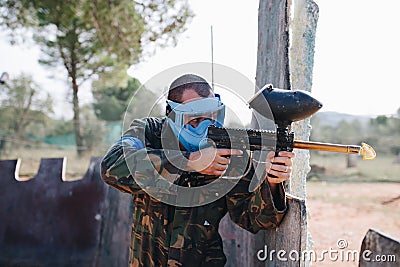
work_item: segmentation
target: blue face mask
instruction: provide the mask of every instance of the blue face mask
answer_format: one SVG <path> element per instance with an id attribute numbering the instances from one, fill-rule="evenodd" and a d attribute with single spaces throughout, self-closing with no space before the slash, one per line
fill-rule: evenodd
<path id="1" fill-rule="evenodd" d="M 194 152 L 199 150 L 207 145 L 207 130 L 209 125 L 214 125 L 222 127 L 224 121 L 225 111 L 225 107 L 218 97 L 213 98 L 205 98 L 189 102 L 184 104 L 180 104 L 175 102 L 169 101 L 168 102 L 172 109 L 172 111 L 167 120 L 174 134 L 187 151 Z M 191 126 L 184 118 L 194 118 L 197 117 L 207 117 L 195 127 Z M 213 115 L 206 115 L 211 114 Z"/>

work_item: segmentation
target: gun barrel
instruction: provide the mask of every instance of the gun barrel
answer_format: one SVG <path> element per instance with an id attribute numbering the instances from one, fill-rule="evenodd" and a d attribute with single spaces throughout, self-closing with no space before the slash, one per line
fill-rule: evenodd
<path id="1" fill-rule="evenodd" d="M 272 150 L 279 151 L 284 150 L 291 151 L 293 148 L 302 149 L 335 152 L 362 155 L 364 160 L 371 160 L 376 157 L 376 153 L 372 147 L 362 142 L 362 146 L 327 143 L 309 141 L 293 140 L 294 138 L 293 133 L 284 133 L 284 141 L 279 142 L 279 133 L 273 131 L 263 130 L 228 128 L 209 126 L 207 136 L 208 139 L 212 140 L 218 148 L 235 148 L 253 151 L 258 150 Z"/>
<path id="2" fill-rule="evenodd" d="M 293 147 L 296 148 L 301 149 L 316 150 L 323 151 L 336 152 L 350 154 L 357 154 L 362 155 L 364 160 L 370 160 L 376 158 L 376 153 L 372 147 L 362 142 L 362 146 L 352 145 L 347 145 L 327 143 L 307 141 L 303 141 L 295 140 Z"/>

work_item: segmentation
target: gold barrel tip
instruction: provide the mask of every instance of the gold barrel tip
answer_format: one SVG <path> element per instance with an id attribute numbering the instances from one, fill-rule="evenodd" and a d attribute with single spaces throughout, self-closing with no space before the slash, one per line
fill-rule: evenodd
<path id="1" fill-rule="evenodd" d="M 369 145 L 365 143 L 360 144 L 362 145 L 360 152 L 360 156 L 361 155 L 363 156 L 363 160 L 372 160 L 376 157 L 376 153 L 374 149 Z"/>

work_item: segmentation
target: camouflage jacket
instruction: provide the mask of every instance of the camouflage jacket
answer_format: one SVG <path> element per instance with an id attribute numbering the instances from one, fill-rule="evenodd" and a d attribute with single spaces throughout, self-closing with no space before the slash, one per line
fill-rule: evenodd
<path id="1" fill-rule="evenodd" d="M 135 120 L 120 140 L 110 148 L 101 163 L 101 170 L 103 181 L 123 192 L 132 194 L 134 203 L 130 251 L 130 266 L 224 266 L 226 259 L 222 247 L 222 240 L 218 232 L 220 220 L 228 213 L 232 221 L 241 227 L 253 233 L 263 229 L 277 226 L 280 222 L 286 209 L 285 194 L 281 186 L 279 199 L 273 199 L 266 180 L 254 192 L 249 192 L 250 175 L 243 176 L 228 193 L 207 204 L 194 207 L 186 207 L 170 205 L 156 198 L 147 188 L 157 188 L 161 191 L 173 183 L 182 186 L 200 186 L 206 184 L 208 179 L 187 179 L 193 177 L 202 177 L 183 171 L 184 166 L 178 166 L 179 162 L 171 165 L 174 155 L 166 157 L 165 145 L 161 140 L 161 132 L 166 119 L 154 118 L 149 118 L 141 120 Z M 180 151 L 184 156 L 188 156 L 187 152 Z M 166 195 L 172 195 L 170 190 Z"/>

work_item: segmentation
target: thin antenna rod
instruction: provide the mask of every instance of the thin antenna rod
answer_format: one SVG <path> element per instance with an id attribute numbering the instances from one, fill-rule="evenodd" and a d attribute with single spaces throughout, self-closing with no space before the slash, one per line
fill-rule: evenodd
<path id="1" fill-rule="evenodd" d="M 213 44 L 213 27 L 211 24 L 211 67 L 212 83 L 212 89 L 214 92 L 214 61 Z"/>

